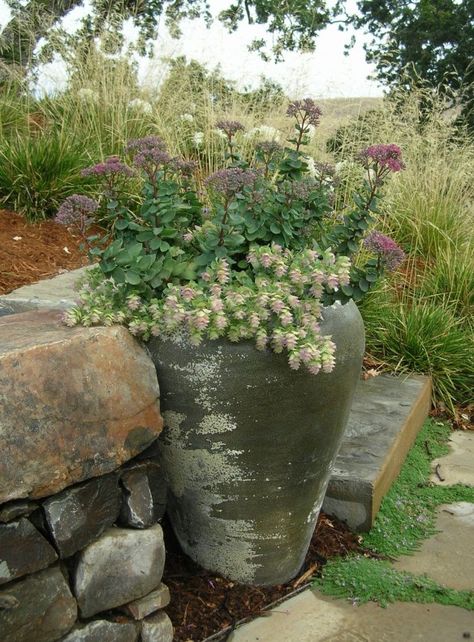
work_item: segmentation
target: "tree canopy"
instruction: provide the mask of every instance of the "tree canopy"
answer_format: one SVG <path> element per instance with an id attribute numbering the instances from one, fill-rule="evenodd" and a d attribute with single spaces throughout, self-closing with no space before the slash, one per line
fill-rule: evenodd
<path id="1" fill-rule="evenodd" d="M 339 0 L 330 10 L 325 0 L 230 0 L 228 5 L 217 17 L 231 31 L 235 31 L 243 20 L 256 24 L 266 25 L 271 43 L 261 39 L 251 42 L 251 49 L 260 51 L 265 58 L 281 59 L 284 51 L 313 49 L 317 33 L 327 25 L 339 10 Z M 92 0 L 87 4 L 90 8 L 74 38 L 92 39 L 100 33 L 111 49 L 120 47 L 123 41 L 121 28 L 126 20 L 131 20 L 139 30 L 138 50 L 143 54 L 151 52 L 161 18 L 165 21 L 172 35 L 179 35 L 179 25 L 183 18 L 200 18 L 210 23 L 212 18 L 207 0 Z M 39 39 L 48 36 L 50 51 L 54 50 L 55 39 L 70 43 L 72 36 L 60 28 L 60 21 L 75 8 L 83 5 L 83 0 L 29 0 L 23 3 L 16 0 L 5 0 L 12 12 L 12 18 L 0 36 L 0 54 L 5 62 L 27 66 L 34 58 L 33 54 Z"/>
<path id="2" fill-rule="evenodd" d="M 372 36 L 372 40 L 365 46 L 367 61 L 375 63 L 378 78 L 388 86 L 399 84 L 401 78 L 421 78 L 433 86 L 443 85 L 448 89 L 458 89 L 461 82 L 464 87 L 464 101 L 465 111 L 470 110 L 473 95 L 474 71 L 473 55 L 474 51 L 474 0 L 358 0 L 359 13 L 350 17 L 350 22 L 357 28 L 363 28 Z"/>
<path id="3" fill-rule="evenodd" d="M 308 51 L 314 49 L 318 33 L 331 22 L 340 22 L 341 28 L 351 25 L 370 34 L 373 39 L 365 46 L 367 61 L 375 63 L 378 78 L 389 87 L 400 83 L 400 77 L 419 77 L 434 85 L 442 84 L 452 89 L 461 81 L 465 87 L 464 104 L 466 112 L 474 96 L 474 66 L 472 59 L 474 48 L 474 0 L 357 0 L 358 12 L 343 14 L 346 0 L 228 0 L 228 5 L 217 17 L 231 31 L 235 31 L 242 21 L 266 26 L 268 38 L 255 40 L 249 47 L 268 59 L 281 60 L 285 51 Z M 89 0 L 87 12 L 77 32 L 72 34 L 61 28 L 61 20 L 75 8 L 83 5 L 83 0 L 5 0 L 12 13 L 12 18 L 0 35 L 0 54 L 4 64 L 12 63 L 24 67 L 34 61 L 34 53 L 40 39 L 47 38 L 42 54 L 51 57 L 58 48 L 87 52 L 87 46 L 100 34 L 103 46 L 110 52 L 119 51 L 123 43 L 123 26 L 126 20 L 132 21 L 139 30 L 138 51 L 142 54 L 151 53 L 160 22 L 164 20 L 172 35 L 179 35 L 179 25 L 183 18 L 200 18 L 210 24 L 212 18 L 207 0 Z"/>

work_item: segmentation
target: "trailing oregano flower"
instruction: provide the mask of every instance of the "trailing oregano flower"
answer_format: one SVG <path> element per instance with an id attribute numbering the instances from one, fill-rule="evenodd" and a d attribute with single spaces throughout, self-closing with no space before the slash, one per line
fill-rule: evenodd
<path id="1" fill-rule="evenodd" d="M 257 349 L 271 348 L 277 352 L 287 351 L 290 368 L 297 369 L 301 366 L 316 374 L 321 370 L 328 372 L 333 368 L 335 347 L 330 337 L 321 334 L 319 323 L 322 308 L 319 297 L 313 290 L 314 282 L 334 288 L 348 281 L 350 262 L 344 257 L 336 257 L 328 250 L 321 254 L 315 249 L 294 253 L 275 244 L 271 246 L 254 247 L 249 254 L 248 263 L 252 268 L 246 279 L 238 278 L 225 259 L 216 259 L 204 273 L 205 277 L 182 286 L 169 284 L 164 290 L 161 298 L 145 302 L 137 295 L 126 295 L 125 290 L 111 281 L 103 281 L 97 288 L 97 275 L 92 275 L 91 287 L 81 290 L 81 304 L 66 314 L 66 321 L 70 326 L 79 323 L 90 325 L 102 323 L 106 316 L 108 321 L 118 314 L 134 335 L 146 339 L 151 336 L 168 335 L 185 328 L 192 343 L 199 344 L 204 338 L 213 339 L 225 336 L 230 340 L 254 339 Z M 277 272 L 277 265 L 284 265 L 284 270 Z"/>

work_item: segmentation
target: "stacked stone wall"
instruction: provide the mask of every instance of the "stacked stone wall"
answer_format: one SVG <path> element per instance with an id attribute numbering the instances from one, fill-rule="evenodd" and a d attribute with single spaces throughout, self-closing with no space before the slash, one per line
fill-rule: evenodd
<path id="1" fill-rule="evenodd" d="M 165 610 L 171 596 L 162 581 L 165 556 L 161 519 L 165 511 L 166 488 L 156 456 L 156 440 L 163 426 L 159 408 L 159 389 L 155 369 L 144 349 L 122 328 L 67 329 L 61 322 L 56 311 L 15 314 L 0 319 L 0 642 L 171 642 L 174 630 Z"/>
<path id="2" fill-rule="evenodd" d="M 58 640 L 70 642 L 170 642 L 173 636 L 171 622 L 163 609 L 169 604 L 169 591 L 161 581 L 165 559 L 165 550 L 160 522 L 165 509 L 166 487 L 155 459 L 149 457 L 154 451 L 150 449 L 113 472 L 67 488 L 59 493 L 36 501 L 24 500 L 9 502 L 0 506 L 0 641 L 5 642 L 52 642 Z"/>

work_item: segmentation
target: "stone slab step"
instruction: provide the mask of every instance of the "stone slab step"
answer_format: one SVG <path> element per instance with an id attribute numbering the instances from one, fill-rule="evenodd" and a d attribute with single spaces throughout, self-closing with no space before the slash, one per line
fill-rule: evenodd
<path id="1" fill-rule="evenodd" d="M 361 531 L 368 531 L 373 524 L 383 498 L 396 478 L 409 450 L 428 415 L 431 399 L 431 381 L 429 377 L 414 375 L 399 377 L 384 374 L 365 380 L 359 381 L 349 419 L 348 427 L 331 478 L 322 510 L 347 522 L 351 528 Z"/>
<path id="2" fill-rule="evenodd" d="M 21 287 L 7 294 L 0 296 L 0 316 L 28 311 L 34 309 L 66 309 L 73 306 L 77 297 L 77 293 L 75 289 L 75 283 L 84 276 L 86 272 L 91 266 L 86 267 L 75 270 L 62 273 L 51 278 L 42 280 L 32 284 Z"/>

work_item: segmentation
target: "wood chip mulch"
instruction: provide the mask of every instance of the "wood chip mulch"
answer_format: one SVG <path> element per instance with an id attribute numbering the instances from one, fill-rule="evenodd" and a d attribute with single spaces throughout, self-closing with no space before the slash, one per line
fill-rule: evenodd
<path id="1" fill-rule="evenodd" d="M 163 581 L 170 589 L 171 601 L 166 611 L 173 623 L 175 630 L 174 642 L 201 642 L 207 638 L 221 632 L 215 639 L 225 640 L 239 621 L 259 616 L 265 608 L 306 585 L 318 572 L 330 557 L 347 555 L 352 552 L 366 553 L 361 545 L 359 536 L 351 532 L 343 522 L 321 513 L 304 563 L 297 577 L 287 584 L 270 587 L 254 587 L 229 581 L 196 565 L 181 551 L 169 524 L 165 521 L 164 528 L 167 557 Z"/>
<path id="2" fill-rule="evenodd" d="M 64 226 L 50 220 L 34 224 L 28 222 L 21 215 L 5 210 L 0 210 L 0 294 L 5 294 L 17 288 L 57 274 L 65 270 L 75 269 L 88 264 L 87 251 L 80 249 L 82 238 L 74 234 Z"/>

